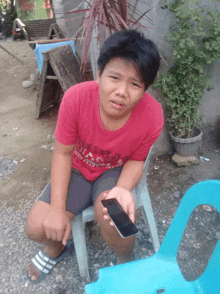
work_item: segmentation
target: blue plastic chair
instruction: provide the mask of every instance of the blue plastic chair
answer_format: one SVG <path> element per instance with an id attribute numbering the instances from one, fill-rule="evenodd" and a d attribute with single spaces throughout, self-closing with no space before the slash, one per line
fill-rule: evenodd
<path id="1" fill-rule="evenodd" d="M 216 208 L 220 214 L 220 180 L 211 180 L 198 183 L 191 187 L 186 193 L 179 206 L 172 222 L 158 252 L 151 257 L 121 265 L 105 268 L 99 270 L 99 280 L 94 283 L 86 285 L 86 294 L 133 294 L 148 293 L 154 294 L 158 293 L 173 294 L 209 294 L 220 293 L 219 281 L 220 267 L 220 242 L 219 240 L 204 273 L 196 281 L 186 281 L 183 277 L 177 263 L 177 254 L 180 242 L 190 216 L 194 209 L 199 205 L 207 204 Z"/>
<path id="2" fill-rule="evenodd" d="M 79 268 L 80 276 L 90 282 L 86 244 L 85 231 L 85 226 L 86 222 L 95 220 L 94 214 L 94 210 L 93 206 L 89 206 L 91 207 L 86 208 L 82 213 L 77 215 L 72 222 L 72 232 L 77 260 Z M 159 250 L 160 245 L 159 240 L 158 233 L 155 221 L 152 207 L 146 181 L 147 177 L 147 171 L 149 163 L 150 156 L 152 149 L 152 147 L 145 162 L 144 169 L 141 180 L 132 192 L 135 200 L 136 209 L 142 206 L 144 213 L 144 219 L 147 226 L 148 223 L 149 227 L 155 252 Z"/>

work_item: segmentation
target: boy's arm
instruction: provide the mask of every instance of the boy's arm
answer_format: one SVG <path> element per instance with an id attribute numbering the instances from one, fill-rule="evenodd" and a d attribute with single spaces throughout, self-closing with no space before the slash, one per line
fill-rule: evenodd
<path id="1" fill-rule="evenodd" d="M 112 198 L 116 198 L 122 206 L 133 222 L 135 221 L 135 204 L 132 193 L 131 193 L 134 188 L 139 182 L 143 173 L 144 161 L 140 161 L 130 160 L 125 163 L 125 164 L 122 169 L 120 176 L 116 185 L 113 189 L 112 188 L 108 194 L 107 193 L 105 199 Z M 104 219 L 108 220 L 110 221 L 110 225 L 114 226 L 113 222 L 112 222 L 107 214 L 107 209 L 103 208 Z"/>
<path id="2" fill-rule="evenodd" d="M 116 187 L 121 187 L 131 192 L 134 188 L 139 182 L 141 178 L 143 171 L 144 164 L 145 162 L 144 161 L 128 160 L 124 165 L 121 172 L 120 176 L 116 185 Z"/>
<path id="3" fill-rule="evenodd" d="M 56 141 L 51 164 L 51 207 L 56 208 L 63 209 L 61 210 L 66 211 L 66 201 L 68 189 L 71 173 L 72 160 L 72 156 L 75 145 L 64 145 Z"/>
<path id="4" fill-rule="evenodd" d="M 52 159 L 51 168 L 51 201 L 50 208 L 44 220 L 43 224 L 47 238 L 56 241 L 63 241 L 64 246 L 67 241 L 71 230 L 70 222 L 66 214 L 66 201 L 69 182 L 71 173 L 71 169 L 72 155 L 75 145 L 71 145 L 67 146 L 60 143 L 56 141 Z"/>

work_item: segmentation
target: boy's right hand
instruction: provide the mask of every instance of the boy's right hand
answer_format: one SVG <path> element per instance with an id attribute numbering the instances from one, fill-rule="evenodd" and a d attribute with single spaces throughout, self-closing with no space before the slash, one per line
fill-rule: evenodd
<path id="1" fill-rule="evenodd" d="M 47 214 L 44 219 L 43 224 L 43 225 L 47 239 L 51 239 L 54 241 L 62 241 L 63 245 L 67 245 L 66 244 L 68 240 L 71 232 L 71 226 L 70 221 L 66 214 L 66 211 L 59 208 L 55 208 L 50 206 L 50 208 Z"/>

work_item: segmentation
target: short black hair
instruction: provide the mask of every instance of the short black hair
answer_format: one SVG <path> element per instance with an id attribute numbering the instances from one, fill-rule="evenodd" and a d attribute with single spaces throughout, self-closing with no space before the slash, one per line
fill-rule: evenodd
<path id="1" fill-rule="evenodd" d="M 145 86 L 145 90 L 152 84 L 157 74 L 160 64 L 160 58 L 158 50 L 155 44 L 150 40 L 145 38 L 144 35 L 137 31 L 133 30 L 121 30 L 111 35 L 104 43 L 100 51 L 98 62 L 98 66 L 100 77 L 106 65 L 113 57 L 121 57 L 126 59 L 138 67 L 140 73 L 143 79 Z"/>

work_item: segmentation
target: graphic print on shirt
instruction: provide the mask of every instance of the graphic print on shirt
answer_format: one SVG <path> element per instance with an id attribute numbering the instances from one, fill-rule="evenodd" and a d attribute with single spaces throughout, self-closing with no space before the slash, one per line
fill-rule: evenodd
<path id="1" fill-rule="evenodd" d="M 114 154 L 109 151 L 107 151 L 95 146 L 78 139 L 75 144 L 75 148 L 73 154 L 74 157 L 76 161 L 81 161 L 92 167 L 102 167 L 110 169 L 113 168 L 121 166 L 127 161 L 125 156 L 124 158 L 119 154 Z"/>

